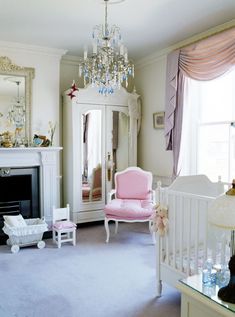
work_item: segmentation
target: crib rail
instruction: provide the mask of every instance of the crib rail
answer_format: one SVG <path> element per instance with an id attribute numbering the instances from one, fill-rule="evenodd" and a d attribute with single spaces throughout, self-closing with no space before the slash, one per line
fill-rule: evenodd
<path id="1" fill-rule="evenodd" d="M 216 252 L 209 251 L 208 244 L 208 209 L 210 205 L 215 198 L 213 197 L 200 195 L 172 190 L 168 188 L 162 188 L 159 182 L 156 191 L 156 202 L 168 208 L 169 229 L 167 234 L 163 236 L 156 235 L 157 269 L 157 281 L 159 282 L 170 276 L 175 276 L 175 281 L 176 279 L 194 274 L 198 274 L 208 256 L 211 256 L 216 260 Z M 168 269 L 166 276 L 163 279 L 163 270 Z M 174 282 L 166 281 L 174 286 Z"/>

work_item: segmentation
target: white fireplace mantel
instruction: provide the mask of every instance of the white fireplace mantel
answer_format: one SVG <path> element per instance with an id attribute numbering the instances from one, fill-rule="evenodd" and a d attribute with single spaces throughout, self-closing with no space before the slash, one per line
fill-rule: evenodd
<path id="1" fill-rule="evenodd" d="M 59 206 L 60 200 L 60 193 L 59 158 L 59 153 L 62 149 L 62 147 L 30 147 L 28 148 L 0 148 L 0 169 L 4 168 L 27 167 L 33 167 L 38 166 L 40 169 L 40 216 L 45 218 L 48 223 L 51 223 L 52 219 L 52 205 Z"/>

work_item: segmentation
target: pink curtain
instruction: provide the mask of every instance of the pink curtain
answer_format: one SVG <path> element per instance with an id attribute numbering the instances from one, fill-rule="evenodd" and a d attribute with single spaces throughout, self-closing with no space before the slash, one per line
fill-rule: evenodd
<path id="1" fill-rule="evenodd" d="M 166 149 L 169 150 L 173 150 L 173 177 L 177 176 L 179 172 L 178 167 L 178 162 L 180 149 L 182 122 L 182 118 L 184 103 L 184 80 L 186 76 L 196 80 L 212 80 L 222 75 L 226 72 L 230 70 L 235 63 L 235 27 L 234 27 L 193 44 L 179 50 L 174 51 L 168 55 L 167 60 L 166 91 L 165 118 L 165 127 Z"/>

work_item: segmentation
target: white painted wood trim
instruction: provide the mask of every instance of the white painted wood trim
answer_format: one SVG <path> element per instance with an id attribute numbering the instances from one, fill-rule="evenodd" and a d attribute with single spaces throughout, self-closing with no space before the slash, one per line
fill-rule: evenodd
<path id="1" fill-rule="evenodd" d="M 41 169 L 39 170 L 40 184 L 40 216 L 45 218 L 46 222 L 50 225 L 52 222 L 52 209 L 53 205 L 58 206 L 60 201 L 59 182 L 60 182 L 59 169 L 59 158 L 58 154 L 62 149 L 62 147 L 47 147 L 43 148 L 39 147 L 33 148 L 0 148 L 0 168 L 5 167 L 28 167 L 37 166 Z"/>
<path id="2" fill-rule="evenodd" d="M 67 50 L 59 49 L 48 47 L 32 45 L 19 43 L 16 42 L 0 41 L 0 47 L 6 49 L 17 52 L 21 51 L 29 53 L 34 53 L 38 55 L 44 55 L 57 57 L 61 58 L 62 55 L 66 54 Z"/>

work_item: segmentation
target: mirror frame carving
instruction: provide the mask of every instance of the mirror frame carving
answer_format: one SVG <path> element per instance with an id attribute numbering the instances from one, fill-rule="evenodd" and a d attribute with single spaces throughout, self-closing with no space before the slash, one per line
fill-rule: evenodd
<path id="1" fill-rule="evenodd" d="M 22 67 L 12 63 L 12 61 L 6 56 L 0 56 L 0 73 L 1 75 L 5 75 L 20 76 L 25 78 L 25 137 L 28 142 L 30 141 L 31 135 L 31 118 L 32 98 L 32 80 L 34 79 L 35 75 L 35 69 L 33 68 L 26 67 Z"/>

